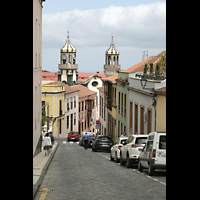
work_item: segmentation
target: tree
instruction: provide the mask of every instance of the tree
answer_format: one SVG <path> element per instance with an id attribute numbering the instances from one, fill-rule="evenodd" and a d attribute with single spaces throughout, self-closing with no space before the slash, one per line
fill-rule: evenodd
<path id="1" fill-rule="evenodd" d="M 150 74 L 153 74 L 153 63 L 150 63 Z"/>
<path id="2" fill-rule="evenodd" d="M 161 55 L 159 62 L 156 64 L 158 64 L 160 68 L 160 72 L 161 74 L 166 73 L 166 54 L 162 56 Z"/>
<path id="3" fill-rule="evenodd" d="M 146 74 L 147 74 L 148 68 L 149 68 L 146 63 L 144 69 L 143 73 Z"/>
<path id="4" fill-rule="evenodd" d="M 160 75 L 160 66 L 157 62 L 156 66 L 155 75 Z"/>

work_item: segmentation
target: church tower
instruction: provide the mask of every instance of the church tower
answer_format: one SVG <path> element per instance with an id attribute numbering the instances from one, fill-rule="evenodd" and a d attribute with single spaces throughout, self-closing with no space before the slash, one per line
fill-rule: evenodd
<path id="1" fill-rule="evenodd" d="M 106 75 L 106 77 L 115 75 L 116 73 L 117 75 L 117 71 L 120 71 L 121 67 L 121 65 L 119 65 L 119 52 L 115 47 L 113 40 L 113 36 L 112 35 L 112 40 L 110 46 L 110 48 L 106 51 L 105 58 L 104 72 Z"/>
<path id="2" fill-rule="evenodd" d="M 58 66 L 59 70 L 60 68 L 60 73 L 58 76 L 58 80 L 62 82 L 63 81 L 70 86 L 75 84 L 78 79 L 78 74 L 76 71 L 78 68 L 78 64 L 76 64 L 76 48 L 72 45 L 70 40 L 69 37 L 69 30 L 68 32 L 67 39 L 65 44 L 62 49 L 61 47 L 60 54 L 60 63 Z"/>

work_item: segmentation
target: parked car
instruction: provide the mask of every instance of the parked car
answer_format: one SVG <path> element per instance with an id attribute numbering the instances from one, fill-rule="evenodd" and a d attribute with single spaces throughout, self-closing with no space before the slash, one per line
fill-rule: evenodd
<path id="1" fill-rule="evenodd" d="M 119 162 L 120 158 L 120 150 L 122 146 L 123 148 L 123 145 L 126 141 L 128 138 L 127 136 L 122 136 L 124 135 L 121 136 L 117 139 L 115 143 L 111 148 L 110 156 L 110 160 L 113 161 L 115 159 L 116 162 Z"/>
<path id="2" fill-rule="evenodd" d="M 155 169 L 166 169 L 166 132 L 160 131 L 156 131 L 158 132 L 151 132 L 148 137 L 147 142 L 145 146 L 139 156 L 138 161 L 138 169 L 139 171 L 143 171 L 144 167 L 148 169 L 148 173 L 149 175 L 153 175 Z"/>
<path id="3" fill-rule="evenodd" d="M 96 139 L 92 141 L 92 151 L 96 151 L 95 152 L 98 150 L 106 150 L 110 152 L 110 148 L 112 147 L 114 143 L 111 137 L 112 136 L 104 135 L 99 135 L 95 138 Z"/>
<path id="4" fill-rule="evenodd" d="M 88 147 L 92 147 L 92 141 L 94 140 L 95 136 L 94 134 L 92 135 L 89 134 L 88 145 Z"/>
<path id="5" fill-rule="evenodd" d="M 87 132 L 88 136 L 89 135 L 88 147 L 91 147 L 92 145 L 92 138 L 96 137 L 95 136 L 95 133 L 93 132 Z M 84 146 L 84 143 L 83 136 L 86 132 L 83 132 L 80 137 L 79 141 L 79 145 L 82 146 Z"/>
<path id="6" fill-rule="evenodd" d="M 72 131 L 68 133 L 68 141 L 78 141 L 79 139 L 79 133 L 77 132 Z"/>
<path id="7" fill-rule="evenodd" d="M 133 166 L 133 164 L 137 164 L 138 160 L 138 157 L 147 140 L 148 135 L 136 135 L 132 134 L 127 140 L 123 146 L 120 151 L 120 163 L 121 165 L 125 165 L 126 162 L 127 164 L 127 168 L 129 168 Z"/>

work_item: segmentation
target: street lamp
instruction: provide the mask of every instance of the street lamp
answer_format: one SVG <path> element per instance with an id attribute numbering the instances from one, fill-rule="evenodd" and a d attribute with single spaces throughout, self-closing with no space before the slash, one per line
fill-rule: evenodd
<path id="1" fill-rule="evenodd" d="M 140 80 L 142 88 L 145 89 L 147 83 L 147 79 L 146 79 L 145 75 L 143 75 Z"/>

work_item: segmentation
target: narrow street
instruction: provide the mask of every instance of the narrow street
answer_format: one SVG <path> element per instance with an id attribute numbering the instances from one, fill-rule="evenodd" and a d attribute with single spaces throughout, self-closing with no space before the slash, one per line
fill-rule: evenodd
<path id="1" fill-rule="evenodd" d="M 106 152 L 92 152 L 91 149 L 86 150 L 81 146 L 76 143 L 63 143 L 64 140 L 59 140 L 60 144 L 53 158 L 42 183 L 34 199 L 37 200 L 89 200 L 119 200 L 123 199 L 130 200 L 136 199 L 143 200 L 155 199 L 156 200 L 166 199 L 166 171 L 156 171 L 154 176 L 150 177 L 145 170 L 142 174 L 135 168 L 126 169 L 128 168 L 109 160 L 110 155 Z"/>

